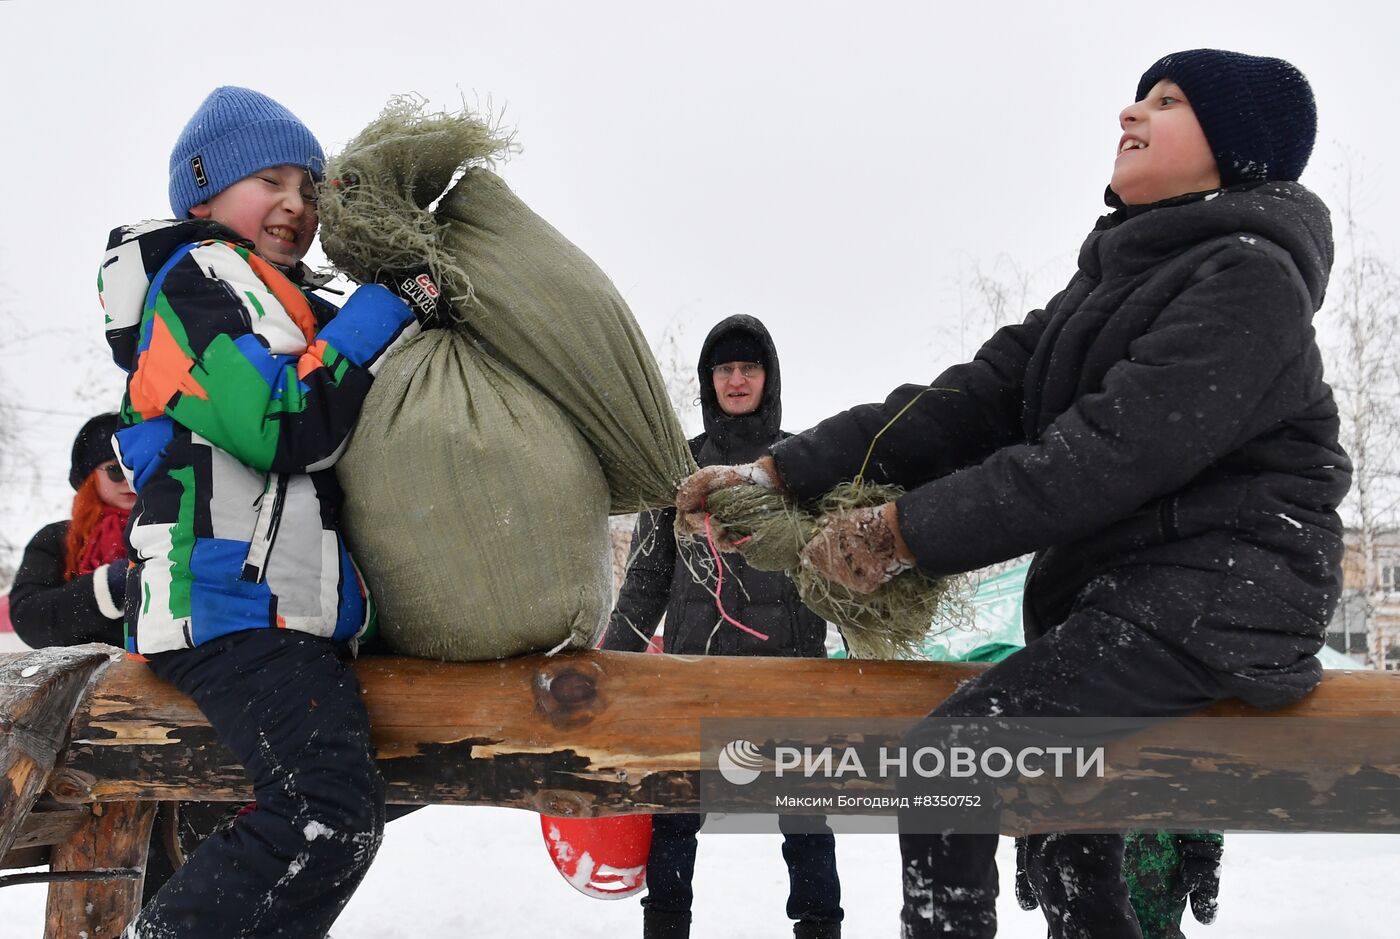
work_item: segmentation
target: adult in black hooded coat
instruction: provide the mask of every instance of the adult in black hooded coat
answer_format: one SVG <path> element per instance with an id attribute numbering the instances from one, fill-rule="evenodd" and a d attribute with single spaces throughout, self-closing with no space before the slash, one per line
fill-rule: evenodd
<path id="1" fill-rule="evenodd" d="M 703 572 L 710 560 L 696 546 L 678 545 L 673 532 L 675 508 L 641 515 L 633 539 L 633 558 L 601 646 L 610 650 L 645 650 L 664 612 L 666 653 L 823 657 L 827 623 L 803 605 L 786 574 L 753 570 L 737 556 L 728 554 L 721 598 L 725 613 L 754 632 L 736 627 L 722 618 L 709 585 L 697 583 L 691 571 Z M 765 326 L 753 316 L 735 315 L 716 324 L 702 345 L 698 373 L 705 432 L 689 443 L 700 466 L 752 461 L 786 435 L 781 429 L 781 374 L 777 352 Z M 787 911 L 798 939 L 839 939 L 842 916 L 832 833 L 821 816 L 779 816 L 790 883 Z M 689 936 L 692 878 L 702 814 L 656 815 L 647 872 L 648 895 L 644 898 L 644 939 L 670 939 Z"/>
<path id="2" fill-rule="evenodd" d="M 672 534 L 676 511 L 673 507 L 640 516 L 633 538 L 632 559 L 604 637 L 603 648 L 625 651 L 643 651 L 665 613 L 664 649 L 667 653 L 820 657 L 825 655 L 826 622 L 802 604 L 790 579 L 784 573 L 753 570 L 737 555 L 728 555 L 721 597 L 725 613 L 768 638 L 762 639 L 725 622 L 718 611 L 711 584 L 699 583 L 691 574 L 713 564 L 699 545 L 678 545 Z M 748 462 L 757 458 L 788 434 L 781 430 L 781 374 L 778 355 L 768 331 L 757 318 L 736 314 L 715 325 L 703 344 L 697 371 L 705 432 L 689 442 L 699 466 Z M 722 347 L 740 348 L 746 343 L 763 369 L 763 387 L 756 410 L 731 415 L 720 402 L 713 367 L 731 362 L 715 360 L 716 349 L 724 356 L 733 354 Z"/>

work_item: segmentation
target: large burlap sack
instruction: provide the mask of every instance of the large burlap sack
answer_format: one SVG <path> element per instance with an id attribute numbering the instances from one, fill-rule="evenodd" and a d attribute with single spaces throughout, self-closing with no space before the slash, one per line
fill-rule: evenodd
<path id="1" fill-rule="evenodd" d="M 469 168 L 436 208 L 440 241 L 471 279 L 472 297 L 462 308 L 468 329 L 484 338 L 492 350 L 542 389 L 565 410 L 594 449 L 609 483 L 614 514 L 671 504 L 677 484 L 696 468 L 652 353 L 631 312 L 608 277 L 585 254 L 521 201 L 499 176 L 483 168 Z"/>
<path id="2" fill-rule="evenodd" d="M 425 114 L 420 102 L 398 98 L 329 164 L 327 174 L 341 183 L 327 188 L 321 202 L 322 244 L 336 266 L 364 282 L 380 272 L 429 265 L 466 330 L 561 406 L 594 450 L 606 476 L 615 515 L 671 503 L 677 483 L 696 468 L 654 359 L 635 319 L 610 280 L 585 254 L 523 203 L 499 177 L 482 167 L 509 148 L 509 141 L 471 114 Z M 432 212 L 428 208 L 462 166 L 470 166 Z"/>
<path id="3" fill-rule="evenodd" d="M 451 330 L 430 330 L 418 336 L 385 362 L 375 381 L 350 444 L 336 469 L 345 492 L 345 528 L 378 608 L 381 634 L 394 650 L 404 654 L 461 661 L 498 658 L 552 649 L 571 637 L 587 643 L 610 610 L 611 582 L 607 487 L 594 454 L 564 414 L 539 391 Z"/>

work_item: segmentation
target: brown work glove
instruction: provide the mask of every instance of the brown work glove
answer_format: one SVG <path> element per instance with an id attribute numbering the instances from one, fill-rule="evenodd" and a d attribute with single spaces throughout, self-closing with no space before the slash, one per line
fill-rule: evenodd
<path id="1" fill-rule="evenodd" d="M 860 594 L 870 593 L 897 574 L 913 566 L 914 558 L 899 533 L 895 504 L 889 501 L 881 505 L 833 514 L 824 519 L 822 528 L 801 552 L 802 562 L 827 579 Z"/>
<path id="2" fill-rule="evenodd" d="M 745 485 L 753 485 L 781 492 L 785 490 L 775 463 L 771 456 L 765 456 L 752 463 L 736 465 L 718 465 L 703 468 L 685 479 L 678 488 L 676 499 L 677 515 L 676 530 L 678 534 L 696 536 L 704 534 L 706 529 L 705 501 L 707 496 L 716 490 Z M 722 541 L 723 529 L 711 523 L 711 534 Z M 729 549 L 733 547 L 725 543 L 723 547 Z"/>

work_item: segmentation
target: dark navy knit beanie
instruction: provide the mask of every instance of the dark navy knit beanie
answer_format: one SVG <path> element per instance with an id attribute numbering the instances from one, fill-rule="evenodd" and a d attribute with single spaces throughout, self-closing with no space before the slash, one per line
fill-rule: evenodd
<path id="1" fill-rule="evenodd" d="M 731 362 L 753 362 L 767 367 L 766 356 L 762 345 L 756 337 L 747 331 L 740 329 L 726 333 L 717 340 L 711 348 L 705 366 L 710 368 Z"/>
<path id="2" fill-rule="evenodd" d="M 287 164 L 306 168 L 320 181 L 325 161 L 323 150 L 312 132 L 282 104 L 254 90 L 233 86 L 217 87 L 203 102 L 182 131 L 173 148 L 169 160 L 169 195 L 175 218 L 188 218 L 190 207 L 210 199 L 234 183 L 264 168 Z"/>
<path id="3" fill-rule="evenodd" d="M 1168 54 L 1149 68 L 1140 79 L 1135 100 L 1141 101 L 1158 81 L 1168 78 L 1182 88 L 1212 149 L 1224 186 L 1246 181 L 1297 180 L 1305 168 L 1314 146 L 1317 119 L 1315 102 L 1309 83 L 1298 69 L 1284 60 L 1213 49 L 1198 49 Z"/>
<path id="4" fill-rule="evenodd" d="M 73 443 L 70 467 L 70 484 L 75 491 L 79 489 L 90 474 L 101 464 L 117 458 L 111 441 L 119 426 L 119 416 L 115 413 L 105 413 L 92 418 L 81 428 Z"/>

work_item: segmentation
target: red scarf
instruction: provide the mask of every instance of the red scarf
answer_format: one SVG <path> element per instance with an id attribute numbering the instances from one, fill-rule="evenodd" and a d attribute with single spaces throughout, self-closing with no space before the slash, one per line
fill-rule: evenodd
<path id="1" fill-rule="evenodd" d="M 102 565 L 126 558 L 126 548 L 123 535 L 131 510 L 105 505 L 95 525 L 78 564 L 77 571 L 79 575 L 92 572 Z"/>

